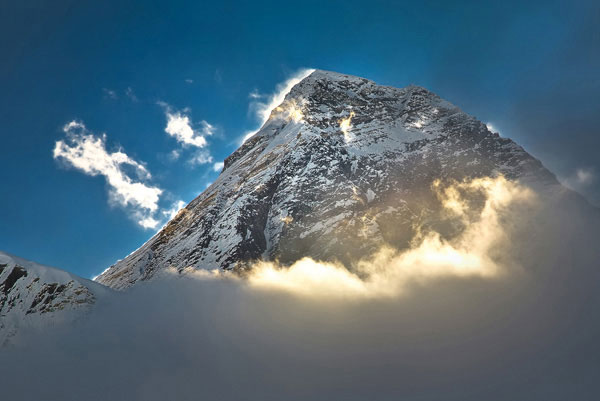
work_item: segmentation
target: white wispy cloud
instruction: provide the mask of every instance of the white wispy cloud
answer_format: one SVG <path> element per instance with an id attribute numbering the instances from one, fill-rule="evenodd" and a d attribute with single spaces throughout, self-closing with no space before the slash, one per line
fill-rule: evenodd
<path id="1" fill-rule="evenodd" d="M 576 174 L 575 174 L 577 182 L 582 185 L 587 185 L 594 181 L 595 179 L 595 175 L 592 169 L 586 169 L 580 168 L 576 170 Z"/>
<path id="2" fill-rule="evenodd" d="M 139 218 L 138 219 L 138 224 L 142 227 L 146 229 L 151 229 L 155 228 L 159 225 L 159 221 L 153 217 L 152 216 L 148 216 L 140 215 L 139 213 L 134 216 Z"/>
<path id="3" fill-rule="evenodd" d="M 276 87 L 275 92 L 269 95 L 262 95 L 255 91 L 252 92 L 248 95 L 253 99 L 259 99 L 266 98 L 267 102 L 257 101 L 251 102 L 250 107 L 255 113 L 256 117 L 260 121 L 260 125 L 254 130 L 247 132 L 244 136 L 241 142 L 244 142 L 255 134 L 264 124 L 268 119 L 272 111 L 283 102 L 285 97 L 295 85 L 316 70 L 313 69 L 301 69 L 283 82 L 279 83 Z"/>
<path id="4" fill-rule="evenodd" d="M 121 148 L 113 153 L 106 150 L 106 135 L 97 136 L 88 130 L 82 122 L 71 121 L 62 128 L 67 138 L 56 142 L 53 152 L 54 158 L 91 176 L 101 175 L 105 178 L 109 188 L 109 200 L 111 204 L 118 205 L 129 211 L 131 216 L 144 228 L 155 228 L 160 223 L 153 217 L 159 208 L 159 200 L 163 190 L 148 183 L 151 178 L 151 174 L 143 164 L 131 158 Z"/>
<path id="5" fill-rule="evenodd" d="M 563 176 L 559 178 L 562 184 L 573 190 L 586 192 L 585 191 L 596 179 L 596 174 L 594 170 L 589 168 L 580 167 L 575 169 L 575 171 L 568 175 Z"/>
<path id="6" fill-rule="evenodd" d="M 127 87 L 127 88 L 125 91 L 126 96 L 133 102 L 138 102 L 139 100 L 131 87 Z"/>
<path id="7" fill-rule="evenodd" d="M 176 139 L 180 143 L 185 146 L 192 146 L 201 148 L 207 145 L 206 137 L 212 135 L 214 132 L 214 127 L 205 120 L 199 121 L 200 128 L 195 128 L 189 115 L 189 109 L 179 110 L 181 111 L 174 110 L 171 106 L 164 102 L 158 102 L 159 105 L 163 107 L 167 121 L 165 132 Z"/>
<path id="8" fill-rule="evenodd" d="M 252 99 L 258 99 L 263 97 L 265 95 L 260 94 L 256 89 L 249 93 L 248 97 Z"/>
<path id="9" fill-rule="evenodd" d="M 224 165 L 224 162 L 217 162 L 213 164 L 213 171 L 218 172 L 219 172 L 223 169 Z"/>
<path id="10" fill-rule="evenodd" d="M 201 165 L 211 163 L 213 162 L 213 158 L 210 154 L 209 152 L 203 150 L 195 153 L 191 159 L 190 158 L 189 163 L 192 165 Z"/>
<path id="11" fill-rule="evenodd" d="M 171 113 L 167 112 L 167 125 L 165 128 L 165 132 L 174 137 L 178 141 L 184 144 L 199 147 L 204 147 L 207 143 L 205 135 L 211 135 L 211 126 L 205 122 L 205 126 L 202 132 L 194 131 L 191 125 L 191 122 L 188 116 L 179 112 Z"/>
<path id="12" fill-rule="evenodd" d="M 113 90 L 107 89 L 108 88 L 104 88 L 102 89 L 105 98 L 109 98 L 114 100 L 118 99 L 118 97 L 117 93 Z"/>
<path id="13" fill-rule="evenodd" d="M 169 160 L 174 161 L 178 160 L 180 156 L 180 151 L 176 149 L 173 149 L 168 155 Z"/>

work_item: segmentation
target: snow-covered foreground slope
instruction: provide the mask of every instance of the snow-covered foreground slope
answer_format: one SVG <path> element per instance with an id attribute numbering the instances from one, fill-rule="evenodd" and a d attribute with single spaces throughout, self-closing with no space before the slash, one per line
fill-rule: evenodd
<path id="1" fill-rule="evenodd" d="M 286 265 L 306 256 L 321 260 L 338 260 L 349 266 L 385 245 L 404 250 L 417 233 L 417 229 L 435 225 L 440 219 L 441 205 L 430 187 L 436 179 L 446 181 L 500 175 L 549 187 L 560 187 L 555 177 L 537 160 L 512 141 L 489 131 L 485 124 L 466 114 L 457 107 L 421 87 L 411 86 L 402 89 L 381 86 L 362 78 L 317 70 L 293 87 L 262 128 L 227 159 L 222 173 L 210 187 L 188 205 L 156 235 L 139 249 L 101 274 L 96 280 L 114 288 L 125 288 L 140 280 L 148 279 L 164 269 L 239 269 L 256 260 L 277 260 Z"/>
<path id="2" fill-rule="evenodd" d="M 76 319 L 86 312 L 98 299 L 111 291 L 105 287 L 62 270 L 42 265 L 1 252 L 0 253 L 0 346 L 9 341 L 19 330 L 29 328 L 39 329 L 47 326 L 70 322 Z"/>

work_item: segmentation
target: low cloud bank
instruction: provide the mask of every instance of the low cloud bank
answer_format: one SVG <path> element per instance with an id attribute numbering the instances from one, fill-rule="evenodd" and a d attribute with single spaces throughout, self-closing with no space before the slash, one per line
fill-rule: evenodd
<path id="1" fill-rule="evenodd" d="M 534 400 L 595 399 L 600 392 L 598 381 L 600 328 L 598 278 L 598 211 L 573 202 L 569 193 L 550 200 L 548 194 L 534 195 L 516 184 L 483 181 L 437 187 L 449 214 L 469 222 L 467 233 L 450 240 L 439 236 L 431 246 L 431 234 L 424 234 L 410 251 L 385 253 L 369 260 L 368 269 L 351 273 L 349 282 L 337 275 L 342 267 L 331 263 L 333 274 L 318 272 L 323 278 L 290 288 L 299 273 L 302 280 L 313 277 L 310 271 L 286 272 L 273 265 L 243 280 L 213 275 L 168 275 L 107 299 L 100 299 L 92 314 L 74 326 L 21 337 L 21 343 L 0 352 L 0 381 L 6 399 L 115 400 L 194 400 L 198 399 L 249 400 Z M 455 270 L 453 251 L 483 258 L 485 269 Z M 474 216 L 459 200 L 466 190 L 490 195 Z M 442 263 L 428 262 L 427 255 L 443 256 Z M 416 276 L 408 271 L 409 264 L 419 266 Z M 535 201 L 535 210 L 527 209 Z"/>
<path id="2" fill-rule="evenodd" d="M 275 262 L 259 262 L 254 265 L 244 279 L 244 284 L 260 289 L 272 289 L 307 297 L 357 299 L 403 296 L 413 283 L 422 284 L 443 278 L 454 277 L 464 278 L 477 277 L 492 279 L 515 270 L 516 266 L 506 266 L 507 258 L 499 254 L 499 250 L 507 249 L 506 224 L 501 221 L 510 211 L 524 204 L 533 205 L 536 201 L 534 193 L 524 186 L 500 176 L 496 178 L 484 178 L 447 184 L 437 180 L 431 189 L 436 193 L 448 216 L 456 219 L 465 227 L 458 236 L 446 240 L 439 232 L 420 227 L 410 249 L 399 251 L 385 246 L 377 253 L 358 262 L 355 268 L 350 270 L 340 263 L 327 263 L 305 258 L 289 266 L 280 266 Z M 235 275 L 217 271 L 210 272 L 193 270 L 190 274 L 203 279 L 236 279 Z M 480 196 L 484 205 L 474 213 L 469 199 Z"/>

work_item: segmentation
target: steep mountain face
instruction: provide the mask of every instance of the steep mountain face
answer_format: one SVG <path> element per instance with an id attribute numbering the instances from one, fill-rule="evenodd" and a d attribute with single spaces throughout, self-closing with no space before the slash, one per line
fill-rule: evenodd
<path id="1" fill-rule="evenodd" d="M 402 89 L 381 86 L 362 78 L 317 70 L 294 87 L 260 130 L 225 160 L 224 170 L 210 187 L 188 205 L 157 234 L 139 249 L 106 270 L 96 281 L 114 288 L 125 288 L 140 280 L 147 280 L 165 268 L 230 269 L 243 268 L 249 262 L 260 258 L 289 263 L 307 255 L 320 260 L 339 260 L 349 265 L 385 244 L 401 249 L 407 246 L 418 225 L 435 225 L 440 206 L 430 187 L 435 179 L 458 179 L 502 174 L 508 177 L 550 186 L 559 185 L 554 176 L 537 160 L 512 141 L 488 130 L 485 124 L 466 114 L 457 107 L 421 87 L 411 86 Z"/>
<path id="2" fill-rule="evenodd" d="M 38 328 L 76 319 L 88 310 L 96 301 L 97 297 L 107 293 L 108 289 L 98 284 L 58 269 L 41 265 L 4 253 L 0 251 L 0 345 L 7 343 L 21 329 L 29 327 Z"/>

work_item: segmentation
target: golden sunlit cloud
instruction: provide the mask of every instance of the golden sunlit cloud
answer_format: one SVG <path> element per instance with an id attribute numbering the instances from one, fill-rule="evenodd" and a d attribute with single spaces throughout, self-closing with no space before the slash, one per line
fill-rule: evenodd
<path id="1" fill-rule="evenodd" d="M 344 138 L 346 143 L 351 142 L 352 138 L 349 132 L 352 127 L 351 122 L 352 119 L 355 115 L 354 111 L 351 111 L 349 116 L 346 118 L 339 120 L 339 125 L 344 135 Z"/>
<path id="2" fill-rule="evenodd" d="M 425 284 L 435 279 L 477 277 L 491 279 L 504 274 L 503 266 L 491 256 L 492 251 L 505 244 L 507 237 L 500 218 L 502 212 L 517 202 L 532 202 L 535 193 L 525 187 L 502 176 L 495 178 L 481 178 L 445 185 L 439 180 L 434 182 L 432 189 L 440 200 L 446 212 L 451 216 L 459 218 L 466 226 L 461 234 L 451 240 L 444 239 L 440 233 L 433 231 L 419 233 L 408 250 L 398 251 L 389 247 L 384 247 L 370 257 L 358 261 L 354 269 L 350 270 L 342 264 L 316 261 L 306 257 L 288 266 L 282 266 L 275 262 L 261 261 L 254 264 L 243 280 L 231 273 L 199 271 L 192 273 L 202 279 L 227 278 L 239 280 L 252 289 L 279 291 L 302 297 L 322 298 L 367 299 L 396 297 L 404 295 L 412 284 Z M 480 212 L 474 216 L 470 215 L 468 196 L 481 195 L 485 200 Z"/>

